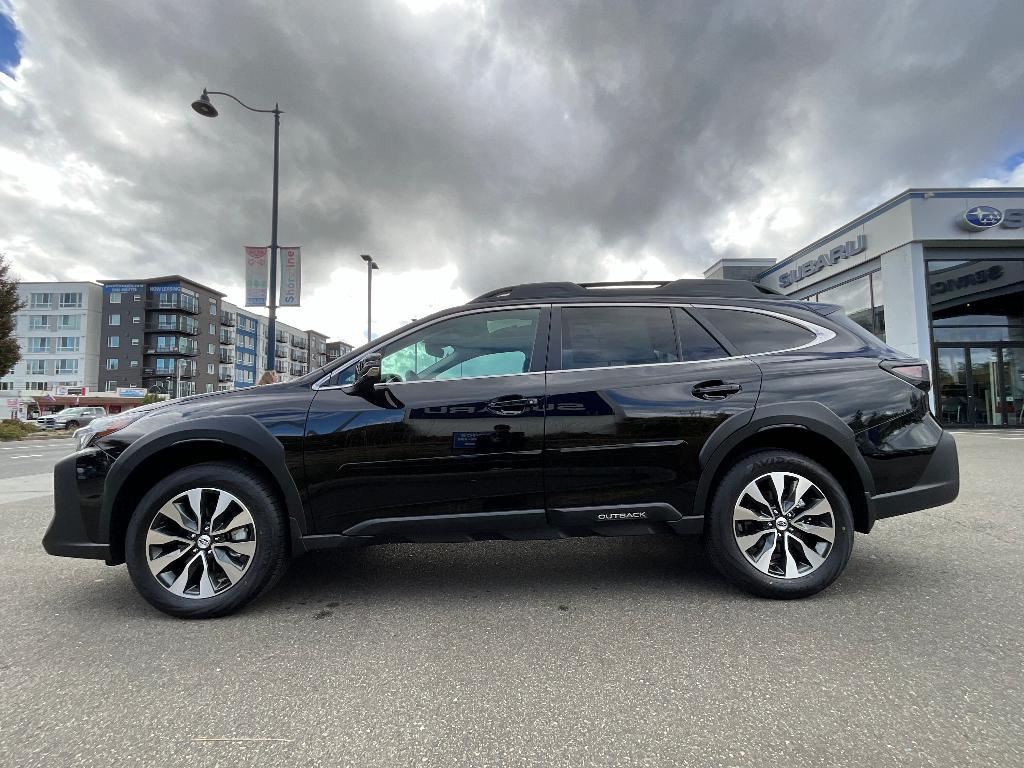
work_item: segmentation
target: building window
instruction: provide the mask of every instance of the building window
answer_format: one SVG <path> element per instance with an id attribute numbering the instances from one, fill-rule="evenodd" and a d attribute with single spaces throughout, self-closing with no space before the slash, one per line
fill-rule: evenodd
<path id="1" fill-rule="evenodd" d="M 59 321 L 59 326 L 60 330 L 81 330 L 81 315 L 61 315 Z"/>
<path id="2" fill-rule="evenodd" d="M 51 348 L 50 345 L 50 339 L 45 337 L 30 337 L 28 349 L 29 353 L 49 353 Z"/>
<path id="3" fill-rule="evenodd" d="M 52 293 L 30 293 L 30 309 L 48 309 L 52 308 Z"/>
<path id="4" fill-rule="evenodd" d="M 139 363 L 137 360 L 133 360 L 131 361 L 130 362 L 130 367 L 134 368 L 138 367 Z"/>
<path id="5" fill-rule="evenodd" d="M 134 346 L 139 346 L 140 344 L 140 339 L 138 338 L 132 338 L 131 341 L 131 345 Z"/>
<path id="6" fill-rule="evenodd" d="M 109 314 L 108 323 L 111 326 L 120 326 L 120 314 L 115 313 L 110 315 Z"/>
<path id="7" fill-rule="evenodd" d="M 214 335 L 217 333 L 215 325 L 213 323 L 209 324 L 208 329 L 209 334 Z"/>
<path id="8" fill-rule="evenodd" d="M 118 336 L 109 336 L 107 342 L 108 348 L 119 348 L 119 341 L 120 341 Z"/>
<path id="9" fill-rule="evenodd" d="M 50 321 L 50 317 L 46 315 L 33 315 L 29 317 L 29 330 L 45 330 L 49 328 Z"/>
<path id="10" fill-rule="evenodd" d="M 863 276 L 820 292 L 816 295 L 816 300 L 823 303 L 836 304 L 842 307 L 849 318 L 870 332 L 884 340 L 885 332 L 884 309 L 882 294 L 882 283 L 880 270 Z"/>
<path id="11" fill-rule="evenodd" d="M 141 300 L 141 294 L 133 294 L 133 301 L 136 302 L 140 302 Z"/>
<path id="12" fill-rule="evenodd" d="M 58 359 L 56 364 L 55 375 L 77 375 L 79 368 L 79 361 L 76 359 Z"/>
<path id="13" fill-rule="evenodd" d="M 211 383 L 207 383 L 206 386 L 206 393 L 212 393 L 214 390 L 214 385 Z"/>
<path id="14" fill-rule="evenodd" d="M 38 391 L 48 391 L 50 388 L 50 384 L 45 381 L 26 381 L 25 387 L 27 390 Z"/>
<path id="15" fill-rule="evenodd" d="M 215 367 L 213 363 L 208 363 L 207 368 L 207 373 L 210 374 L 214 374 L 215 372 Z"/>
<path id="16" fill-rule="evenodd" d="M 141 323 L 141 316 L 135 315 L 137 316 L 133 316 L 132 321 L 136 324 Z"/>
<path id="17" fill-rule="evenodd" d="M 80 337 L 58 337 L 57 350 L 59 352 L 76 352 L 80 351 Z"/>
<path id="18" fill-rule="evenodd" d="M 81 292 L 69 292 L 60 294 L 60 308 L 82 308 L 82 296 Z"/>
<path id="19" fill-rule="evenodd" d="M 213 343 L 209 343 L 208 346 L 208 354 L 215 354 L 216 350 L 216 345 Z"/>
<path id="20" fill-rule="evenodd" d="M 209 311 L 211 316 L 217 316 L 218 312 L 217 305 L 215 300 L 211 299 L 209 306 Z"/>
<path id="21" fill-rule="evenodd" d="M 109 303 L 114 304 L 121 304 L 121 294 L 118 292 L 112 292 L 109 296 Z"/>
<path id="22" fill-rule="evenodd" d="M 106 361 L 106 370 L 111 371 L 118 370 L 118 366 L 119 360 L 116 358 L 107 358 Z"/>
<path id="23" fill-rule="evenodd" d="M 46 360 L 28 360 L 26 363 L 26 375 L 46 375 Z"/>
<path id="24" fill-rule="evenodd" d="M 105 387 L 106 391 L 110 392 L 111 391 L 116 391 L 118 385 L 117 381 L 107 381 Z"/>

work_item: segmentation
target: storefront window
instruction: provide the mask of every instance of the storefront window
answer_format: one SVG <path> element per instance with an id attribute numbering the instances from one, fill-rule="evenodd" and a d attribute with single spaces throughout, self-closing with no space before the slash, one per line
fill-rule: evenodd
<path id="1" fill-rule="evenodd" d="M 1024 342 L 1024 261 L 967 261 L 935 260 L 928 262 L 929 295 L 933 334 L 935 342 Z"/>
<path id="2" fill-rule="evenodd" d="M 842 306 L 849 318 L 880 338 L 884 340 L 885 328 L 881 273 L 877 271 L 818 293 L 816 301 Z"/>

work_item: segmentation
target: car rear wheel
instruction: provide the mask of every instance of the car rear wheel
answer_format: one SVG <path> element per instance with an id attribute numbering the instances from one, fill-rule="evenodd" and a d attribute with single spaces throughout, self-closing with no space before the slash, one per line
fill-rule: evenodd
<path id="1" fill-rule="evenodd" d="M 73 430 L 79 428 L 79 421 L 72 420 L 65 423 L 65 430 Z"/>
<path id="2" fill-rule="evenodd" d="M 817 593 L 833 582 L 844 569 L 851 555 L 854 535 L 852 511 L 841 485 L 824 467 L 802 455 L 787 450 L 757 452 L 744 457 L 722 479 L 715 493 L 706 532 L 706 545 L 712 561 L 727 579 L 747 591 L 760 596 L 775 598 L 799 598 Z"/>
<path id="3" fill-rule="evenodd" d="M 209 618 L 227 614 L 247 604 L 276 583 L 287 567 L 287 543 L 284 513 L 274 491 L 261 476 L 238 464 L 208 463 L 180 469 L 155 485 L 141 500 L 127 529 L 125 553 L 128 569 L 135 586 L 145 599 L 162 611 L 182 618 Z"/>

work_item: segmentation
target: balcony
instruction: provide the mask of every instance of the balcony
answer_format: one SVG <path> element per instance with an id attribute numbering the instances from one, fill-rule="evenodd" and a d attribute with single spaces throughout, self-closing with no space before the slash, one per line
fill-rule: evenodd
<path id="1" fill-rule="evenodd" d="M 286 347 L 277 345 L 279 346 L 275 346 L 275 357 L 280 358 L 287 358 L 287 352 Z"/>
<path id="2" fill-rule="evenodd" d="M 219 362 L 225 364 L 233 364 L 235 361 L 235 356 L 232 351 L 226 350 L 220 350 L 219 357 Z"/>
<path id="3" fill-rule="evenodd" d="M 220 344 L 227 345 L 235 345 L 235 336 L 233 333 L 222 331 L 219 335 L 219 340 Z"/>
<path id="4" fill-rule="evenodd" d="M 287 363 L 283 361 L 277 361 L 275 364 L 275 371 L 279 373 L 287 373 L 288 369 Z"/>
<path id="5" fill-rule="evenodd" d="M 291 338 L 291 344 L 292 346 L 303 350 L 307 348 L 307 339 L 303 337 L 295 336 L 293 335 Z"/>
<path id="6" fill-rule="evenodd" d="M 172 323 L 162 322 L 147 322 L 144 327 L 146 332 L 163 333 L 182 333 L 194 336 L 199 334 L 199 328 L 197 323 L 190 318 L 180 317 L 177 321 Z"/>
<path id="7" fill-rule="evenodd" d="M 195 357 L 198 353 L 198 349 L 195 345 L 191 345 L 183 347 L 179 346 L 155 346 L 147 345 L 144 349 L 144 355 L 157 355 L 180 356 Z"/>
<path id="8" fill-rule="evenodd" d="M 300 376 L 306 374 L 306 367 L 307 366 L 295 363 L 292 363 L 289 368 L 289 372 L 291 375 Z"/>
<path id="9" fill-rule="evenodd" d="M 227 372 L 220 372 L 218 376 L 218 382 L 233 382 L 234 378 L 232 374 Z"/>
<path id="10" fill-rule="evenodd" d="M 288 335 L 284 331 L 278 330 L 275 335 L 277 343 L 286 343 L 288 339 Z"/>
<path id="11" fill-rule="evenodd" d="M 234 313 L 226 312 L 222 312 L 220 318 L 220 325 L 228 327 L 236 327 L 236 317 Z"/>
<path id="12" fill-rule="evenodd" d="M 306 351 L 293 349 L 290 352 L 290 359 L 294 361 L 305 363 L 308 359 Z"/>
<path id="13" fill-rule="evenodd" d="M 199 301 L 192 297 L 179 294 L 164 294 L 164 298 L 161 300 L 148 299 L 145 303 L 146 310 L 171 311 L 178 311 L 196 315 L 200 313 Z"/>

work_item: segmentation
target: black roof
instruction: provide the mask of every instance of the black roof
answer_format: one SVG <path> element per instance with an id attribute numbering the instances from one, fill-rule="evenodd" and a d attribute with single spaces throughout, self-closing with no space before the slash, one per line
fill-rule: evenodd
<path id="1" fill-rule="evenodd" d="M 565 282 L 530 283 L 496 289 L 475 298 L 469 303 L 487 303 L 506 300 L 534 300 L 582 298 L 659 297 L 664 296 L 702 298 L 714 297 L 723 298 L 786 299 L 784 295 L 765 286 L 745 280 L 715 279 L 681 279 L 672 281 L 648 281 L 581 283 Z"/>

